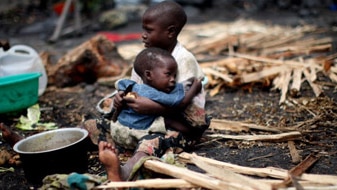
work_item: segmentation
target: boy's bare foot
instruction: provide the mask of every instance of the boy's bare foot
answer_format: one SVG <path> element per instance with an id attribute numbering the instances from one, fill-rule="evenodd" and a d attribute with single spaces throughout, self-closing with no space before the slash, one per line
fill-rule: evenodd
<path id="1" fill-rule="evenodd" d="M 107 142 L 101 141 L 100 141 L 98 147 L 99 145 L 99 158 L 102 163 L 105 167 L 107 174 L 108 179 L 112 181 L 122 181 L 121 174 L 120 162 L 119 161 L 117 150 L 114 146 L 113 144 Z"/>

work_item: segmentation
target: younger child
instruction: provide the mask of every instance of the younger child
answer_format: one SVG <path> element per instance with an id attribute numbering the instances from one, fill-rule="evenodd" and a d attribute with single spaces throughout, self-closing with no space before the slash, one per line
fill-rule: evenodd
<path id="1" fill-rule="evenodd" d="M 122 147 L 128 149 L 136 149 L 133 157 L 128 160 L 124 166 L 120 167 L 118 159 L 118 154 L 115 150 L 115 146 L 103 141 L 99 141 L 99 153 L 101 162 L 106 166 L 109 180 L 127 180 L 136 163 L 143 158 L 147 156 L 161 156 L 169 147 L 181 147 L 186 146 L 180 142 L 190 142 L 190 140 L 185 140 L 184 137 L 176 138 L 168 138 L 164 120 L 156 115 L 150 115 L 140 114 L 128 107 L 122 109 L 118 116 L 118 120 L 111 123 L 111 131 L 112 141 Z M 139 53 L 135 59 L 134 66 L 135 71 L 142 79 L 144 84 L 138 84 L 133 80 L 123 79 L 116 82 L 116 89 L 123 90 L 129 89 L 136 99 L 141 96 L 149 98 L 154 101 L 170 107 L 180 107 L 183 111 L 195 95 L 201 88 L 201 81 L 195 79 L 186 93 L 184 89 L 183 84 L 175 82 L 177 70 L 177 63 L 170 53 L 165 50 L 158 48 L 148 48 Z"/>
<path id="2" fill-rule="evenodd" d="M 170 53 L 162 49 L 153 47 L 142 50 L 137 56 L 134 63 L 134 70 L 141 78 L 144 83 L 142 84 L 137 84 L 134 80 L 124 79 L 118 80 L 116 83 L 116 89 L 124 91 L 128 90 L 130 91 L 126 96 L 131 94 L 132 98 L 136 98 L 140 96 L 149 98 L 151 100 L 169 107 L 176 107 L 174 108 L 184 110 L 195 95 L 200 92 L 201 86 L 200 81 L 196 79 L 192 81 L 192 85 L 185 91 L 182 83 L 176 83 L 177 63 Z M 159 115 L 149 115 L 137 113 L 132 109 L 128 107 L 121 109 L 118 117 L 118 121 L 111 123 L 111 128 L 112 140 L 123 148 L 130 149 L 135 149 L 138 142 L 142 137 L 150 133 L 159 133 L 166 134 L 166 130 L 164 121 L 162 118 L 158 118 Z"/>

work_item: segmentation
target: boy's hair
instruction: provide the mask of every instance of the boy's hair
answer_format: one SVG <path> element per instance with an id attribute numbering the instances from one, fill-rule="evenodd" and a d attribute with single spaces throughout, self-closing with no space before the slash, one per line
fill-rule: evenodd
<path id="1" fill-rule="evenodd" d="M 154 47 L 150 47 L 141 51 L 136 57 L 134 63 L 134 69 L 137 74 L 138 74 L 142 79 L 146 70 L 151 70 L 154 68 L 160 67 L 165 63 L 164 60 L 165 59 L 170 58 L 174 60 L 173 56 L 167 51 L 163 49 Z"/>
<path id="2" fill-rule="evenodd" d="M 178 35 L 186 23 L 187 21 L 187 16 L 182 6 L 175 2 L 166 0 L 152 6 L 147 9 L 145 13 L 150 12 L 155 15 L 160 19 L 161 24 L 165 25 L 166 26 L 173 25 L 177 27 L 177 33 Z"/>

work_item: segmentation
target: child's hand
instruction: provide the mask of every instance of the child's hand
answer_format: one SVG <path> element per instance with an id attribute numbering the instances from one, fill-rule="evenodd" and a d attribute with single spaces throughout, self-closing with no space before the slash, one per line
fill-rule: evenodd
<path id="1" fill-rule="evenodd" d="M 201 91 L 202 87 L 202 80 L 204 79 L 200 78 L 202 79 L 193 78 L 193 82 L 191 88 L 195 89 L 195 94 L 197 94 Z"/>
<path id="2" fill-rule="evenodd" d="M 128 96 L 124 96 L 124 98 L 123 98 L 126 103 L 128 107 L 132 108 L 135 112 L 143 114 L 151 114 L 153 113 L 152 106 L 152 101 L 149 99 L 145 97 L 139 96 L 137 93 L 133 92 L 135 97 Z"/>
<path id="3" fill-rule="evenodd" d="M 124 91 L 119 91 L 114 97 L 113 104 L 115 109 L 122 109 L 123 105 L 123 98 L 125 95 Z"/>

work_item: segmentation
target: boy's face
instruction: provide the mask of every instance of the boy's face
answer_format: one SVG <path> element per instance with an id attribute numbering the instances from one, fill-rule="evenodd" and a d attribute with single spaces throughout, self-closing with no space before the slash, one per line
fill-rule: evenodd
<path id="1" fill-rule="evenodd" d="M 174 89 L 176 82 L 175 80 L 177 72 L 177 65 L 174 59 L 169 59 L 167 58 L 163 60 L 167 63 L 165 65 L 164 63 L 161 67 L 157 67 L 150 71 L 152 80 L 150 85 L 160 91 L 162 91 L 168 93 L 172 91 Z"/>
<path id="2" fill-rule="evenodd" d="M 143 31 L 142 36 L 144 45 L 146 48 L 151 47 L 156 47 L 161 48 L 167 50 L 169 50 L 169 41 L 170 43 L 169 33 L 168 29 L 161 24 L 159 20 L 160 20 L 160 17 L 156 16 L 153 14 L 149 13 L 145 13 L 143 17 L 142 22 Z"/>

